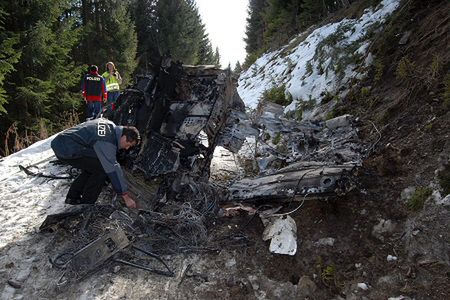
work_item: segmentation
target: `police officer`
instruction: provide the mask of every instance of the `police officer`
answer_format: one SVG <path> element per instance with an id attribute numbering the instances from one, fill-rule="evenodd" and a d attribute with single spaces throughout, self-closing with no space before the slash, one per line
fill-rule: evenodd
<path id="1" fill-rule="evenodd" d="M 107 97 L 107 93 L 105 81 L 103 77 L 98 74 L 98 67 L 95 65 L 91 65 L 89 68 L 89 73 L 85 75 L 83 79 L 81 88 L 82 88 L 83 97 L 87 105 L 87 119 L 93 119 L 99 116 L 102 106 L 102 102 L 106 101 Z"/>
<path id="2" fill-rule="evenodd" d="M 127 194 L 127 185 L 120 165 L 117 161 L 116 155 L 119 149 L 128 149 L 135 146 L 140 140 L 139 132 L 135 127 L 129 126 L 116 126 L 113 122 L 100 118 L 85 122 L 62 132 L 55 137 L 51 143 L 51 146 L 57 158 L 63 162 L 82 170 L 81 174 L 74 180 L 69 189 L 66 199 L 66 203 L 74 205 L 79 204 L 92 204 L 96 202 L 105 182 L 106 178 L 109 177 L 113 188 L 116 193 L 122 197 L 127 207 L 132 208 L 136 208 L 136 202 Z"/>

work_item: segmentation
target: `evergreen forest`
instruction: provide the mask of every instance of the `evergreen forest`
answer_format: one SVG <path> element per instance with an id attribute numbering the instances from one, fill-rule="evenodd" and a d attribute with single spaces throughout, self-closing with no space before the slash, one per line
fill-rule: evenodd
<path id="1" fill-rule="evenodd" d="M 5 156 L 77 123 L 84 117 L 85 105 L 81 95 L 80 82 L 90 64 L 98 65 L 100 74 L 104 72 L 106 62 L 113 61 L 124 80 L 123 87 L 132 82 L 134 74 L 147 72 L 159 63 L 161 56 L 169 54 L 175 60 L 179 60 L 187 64 L 219 64 L 220 55 L 217 49 L 213 49 L 194 0 L 39 0 L 0 0 L 0 155 Z"/>
<path id="2" fill-rule="evenodd" d="M 186 64 L 220 64 L 219 48 L 213 48 L 199 13 L 195 0 L 0 0 L 0 156 L 6 156 L 77 123 L 83 118 L 85 106 L 81 96 L 80 81 L 90 64 L 98 65 L 100 74 L 104 72 L 106 62 L 113 61 L 124 79 L 123 87 L 132 82 L 134 75 L 146 73 L 159 64 L 161 57 L 167 55 Z M 249 0 L 247 24 L 245 37 L 247 56 L 242 65 L 238 62 L 233 68 L 236 75 L 253 63 L 263 52 L 286 43 L 293 35 L 320 21 L 340 8 L 349 6 L 352 0 Z"/>

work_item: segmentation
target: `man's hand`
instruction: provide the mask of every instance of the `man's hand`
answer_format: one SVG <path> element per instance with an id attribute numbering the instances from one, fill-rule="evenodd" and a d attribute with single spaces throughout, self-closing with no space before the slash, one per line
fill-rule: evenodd
<path id="1" fill-rule="evenodd" d="M 125 204 L 128 208 L 132 208 L 133 209 L 137 208 L 137 204 L 136 203 L 128 194 L 124 194 L 123 196 L 122 194 L 123 201 L 124 199 Z"/>

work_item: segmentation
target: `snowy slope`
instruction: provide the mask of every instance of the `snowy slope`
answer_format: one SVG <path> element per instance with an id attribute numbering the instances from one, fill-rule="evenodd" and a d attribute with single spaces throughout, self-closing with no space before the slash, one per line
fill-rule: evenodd
<path id="1" fill-rule="evenodd" d="M 1 204 L 0 215 L 0 248 L 20 238 L 24 235 L 34 232 L 35 228 L 41 224 L 47 215 L 61 210 L 64 203 L 65 194 L 68 187 L 69 180 L 51 180 L 43 178 L 29 176 L 19 169 L 19 165 L 26 167 L 33 166 L 30 171 L 63 176 L 67 175 L 66 168 L 62 168 L 51 164 L 49 162 L 56 159 L 53 152 L 49 146 L 53 136 L 45 140 L 40 141 L 25 149 L 0 160 L 0 200 Z"/>
<path id="2" fill-rule="evenodd" d="M 248 107 L 255 108 L 263 92 L 273 87 L 285 85 L 287 93 L 291 94 L 294 101 L 284 111 L 294 110 L 301 101 L 317 101 L 327 92 L 335 94 L 353 78 L 361 78 L 368 69 L 356 66 L 369 66 L 372 62 L 372 56 L 369 52 L 370 34 L 375 31 L 382 29 L 382 25 L 393 11 L 398 8 L 400 0 L 383 0 L 376 9 L 366 9 L 363 15 L 358 19 L 345 19 L 339 22 L 327 24 L 309 33 L 302 34 L 295 38 L 287 45 L 276 51 L 267 53 L 261 57 L 240 76 L 239 80 L 238 93 Z"/>

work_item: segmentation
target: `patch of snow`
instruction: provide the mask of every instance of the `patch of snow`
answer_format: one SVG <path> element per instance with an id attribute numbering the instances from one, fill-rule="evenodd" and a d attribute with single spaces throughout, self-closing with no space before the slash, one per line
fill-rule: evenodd
<path id="1" fill-rule="evenodd" d="M 34 228 L 38 227 L 44 220 L 47 214 L 51 214 L 61 210 L 64 206 L 64 200 L 68 188 L 69 180 L 50 180 L 46 178 L 29 176 L 19 169 L 19 165 L 26 167 L 32 167 L 30 170 L 34 172 L 40 172 L 40 170 L 45 169 L 45 173 L 62 176 L 67 175 L 61 167 L 50 164 L 51 160 L 56 159 L 52 150 L 49 145 L 55 136 L 49 138 L 38 142 L 25 149 L 4 158 L 0 163 L 0 192 L 2 203 L 2 208 L 0 211 L 0 222 L 2 225 L 0 229 L 0 248 L 1 248 L 12 242 L 22 239 L 25 235 L 34 233 Z"/>

